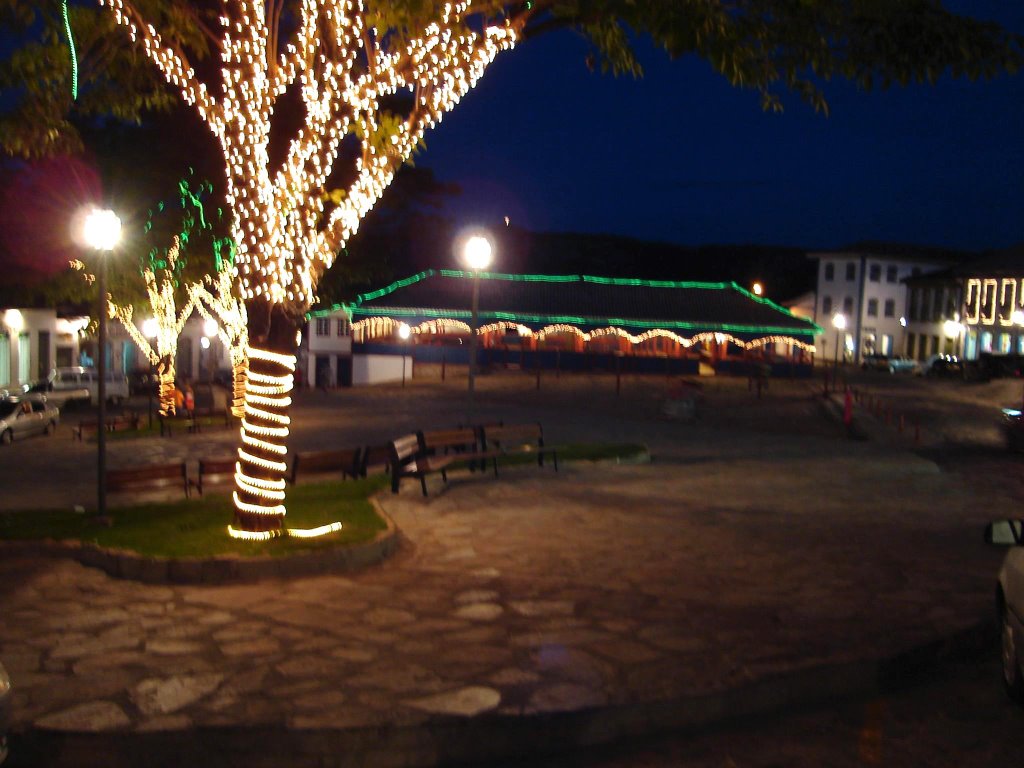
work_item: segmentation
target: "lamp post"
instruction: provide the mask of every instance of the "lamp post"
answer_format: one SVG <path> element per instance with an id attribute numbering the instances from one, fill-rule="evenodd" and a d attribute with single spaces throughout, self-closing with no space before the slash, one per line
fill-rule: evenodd
<path id="1" fill-rule="evenodd" d="M 106 319 L 107 315 L 106 280 L 107 263 L 103 252 L 113 250 L 120 238 L 121 221 L 113 211 L 93 208 L 88 214 L 84 222 L 83 236 L 86 244 L 98 252 L 100 264 L 98 270 L 99 316 L 97 365 L 98 377 L 97 458 L 97 515 L 104 515 L 106 510 L 105 476 L 106 454 L 105 426 L 106 420 Z"/>
<path id="2" fill-rule="evenodd" d="M 832 319 L 832 323 L 836 331 L 836 341 L 834 357 L 833 390 L 835 390 L 838 379 L 838 361 L 840 341 L 840 334 L 846 327 L 846 318 L 844 314 L 837 312 Z"/>
<path id="3" fill-rule="evenodd" d="M 468 412 L 468 420 L 472 423 L 473 411 L 473 403 L 475 386 L 477 333 L 479 301 L 479 272 L 490 265 L 492 256 L 492 248 L 490 240 L 482 235 L 473 235 L 466 240 L 463 251 L 463 257 L 466 264 L 473 272 L 471 320 L 469 347 L 468 394 L 467 402 Z"/>
<path id="4" fill-rule="evenodd" d="M 403 353 L 401 358 L 402 372 L 402 388 L 405 388 L 406 378 L 406 357 L 407 347 L 411 333 L 409 325 L 405 323 L 401 323 L 398 328 L 398 335 L 403 344 Z"/>

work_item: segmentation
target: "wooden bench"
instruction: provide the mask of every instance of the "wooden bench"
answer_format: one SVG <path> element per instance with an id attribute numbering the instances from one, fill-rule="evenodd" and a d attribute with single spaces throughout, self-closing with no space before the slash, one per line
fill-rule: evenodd
<path id="1" fill-rule="evenodd" d="M 127 429 L 138 430 L 140 421 L 140 414 L 133 412 L 129 412 L 125 414 L 108 417 L 105 421 L 106 432 L 115 432 Z M 72 428 L 72 437 L 82 442 L 84 434 L 97 432 L 98 426 L 98 420 L 80 420 L 78 426 Z"/>
<path id="2" fill-rule="evenodd" d="M 190 485 L 196 488 L 201 497 L 204 491 L 204 483 L 207 478 L 216 477 L 229 477 L 233 478 L 236 468 L 237 458 L 231 458 L 229 459 L 200 459 L 198 463 L 198 473 L 197 478 L 189 480 Z"/>
<path id="3" fill-rule="evenodd" d="M 107 470 L 104 479 L 106 490 L 112 493 L 138 489 L 168 487 L 179 481 L 187 499 L 190 495 L 190 489 L 186 466 L 185 462 L 154 465 L 149 465 L 118 469 Z"/>
<path id="4" fill-rule="evenodd" d="M 482 470 L 486 468 L 487 461 L 491 459 L 496 475 L 497 467 L 494 461 L 497 455 L 484 449 L 481 437 L 482 429 L 476 428 L 461 427 L 456 429 L 423 431 L 418 433 L 421 454 L 427 456 L 450 456 L 457 460 L 465 462 L 472 471 L 478 467 Z"/>
<path id="5" fill-rule="evenodd" d="M 366 477 L 372 472 L 386 474 L 390 472 L 391 460 L 390 444 L 383 444 L 381 445 L 368 445 L 363 448 L 359 463 L 359 477 Z"/>
<path id="6" fill-rule="evenodd" d="M 490 426 L 482 428 L 482 443 L 487 452 L 498 457 L 529 455 L 536 455 L 538 466 L 544 466 L 545 455 L 551 457 L 554 470 L 558 471 L 557 456 L 557 448 L 545 446 L 542 427 L 538 422 L 512 425 Z"/>
<path id="7" fill-rule="evenodd" d="M 405 477 L 414 477 L 420 480 L 423 495 L 427 497 L 426 475 L 440 473 L 444 481 L 447 482 L 447 468 L 458 459 L 454 456 L 422 456 L 420 445 L 420 436 L 416 434 L 409 434 L 392 440 L 389 445 L 391 473 L 392 480 L 391 485 L 392 493 L 398 493 L 401 479 Z"/>
<path id="8" fill-rule="evenodd" d="M 340 473 L 342 479 L 346 477 L 353 478 L 359 477 L 361 448 L 333 450 L 297 453 L 292 463 L 289 479 L 290 485 L 295 485 L 300 469 L 305 473 Z"/>

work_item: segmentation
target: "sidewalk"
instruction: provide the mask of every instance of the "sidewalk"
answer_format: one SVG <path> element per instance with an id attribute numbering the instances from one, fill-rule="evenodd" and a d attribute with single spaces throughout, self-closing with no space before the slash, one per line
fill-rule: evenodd
<path id="1" fill-rule="evenodd" d="M 0 655 L 15 684 L 15 745 L 44 765 L 432 765 L 447 760 L 480 761 L 609 740 L 871 690 L 900 653 L 961 636 L 991 614 L 991 587 L 1002 554 L 981 544 L 980 531 L 991 512 L 928 461 L 881 446 L 834 437 L 726 430 L 714 423 L 682 427 L 622 417 L 599 428 L 622 436 L 651 435 L 651 465 L 570 465 L 558 473 L 530 467 L 505 471 L 499 479 L 457 475 L 447 491 L 423 500 L 413 482 L 399 496 L 383 495 L 382 507 L 404 534 L 403 546 L 389 561 L 363 572 L 223 587 L 155 587 L 119 580 L 65 560 L 0 559 Z"/>

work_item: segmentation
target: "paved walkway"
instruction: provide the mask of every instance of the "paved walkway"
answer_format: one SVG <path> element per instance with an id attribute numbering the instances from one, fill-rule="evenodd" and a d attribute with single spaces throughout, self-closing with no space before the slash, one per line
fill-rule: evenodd
<path id="1" fill-rule="evenodd" d="M 801 695 L 822 696 L 871 684 L 876 662 L 955 634 L 989 616 L 992 584 L 1001 554 L 981 544 L 980 527 L 1008 500 L 978 499 L 931 463 L 878 444 L 847 441 L 799 386 L 779 387 L 760 403 L 738 388 L 709 392 L 709 409 L 698 426 L 661 422 L 651 391 L 620 407 L 569 394 L 546 405 L 527 393 L 484 390 L 482 410 L 514 422 L 531 412 L 554 438 L 647 439 L 655 459 L 651 465 L 570 465 L 558 473 L 522 467 L 494 479 L 458 475 L 447 491 L 423 500 L 414 484 L 381 502 L 406 537 L 398 556 L 362 573 L 223 587 L 156 587 L 118 580 L 65 560 L 5 558 L 0 563 L 0 656 L 16 684 L 15 729 L 40 764 L 88 765 L 102 743 L 104 765 L 133 764 L 144 756 L 150 765 L 430 765 L 442 760 L 514 754 L 516 749 L 591 742 L 656 726 L 709 721 L 741 708 L 781 706 Z M 440 390 L 421 387 L 419 407 L 407 392 L 393 409 L 398 423 L 428 402 L 437 418 L 452 417 L 460 402 Z M 325 395 L 300 407 L 296 438 L 316 442 L 303 424 L 322 424 L 322 412 L 341 403 Z M 154 440 L 154 452 L 185 444 Z"/>

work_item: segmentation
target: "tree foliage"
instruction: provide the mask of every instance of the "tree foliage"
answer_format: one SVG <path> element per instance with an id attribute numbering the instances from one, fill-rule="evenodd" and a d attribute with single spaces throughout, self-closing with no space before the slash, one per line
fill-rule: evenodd
<path id="1" fill-rule="evenodd" d="M 704 59 L 733 85 L 758 90 L 764 109 L 781 109 L 783 92 L 794 92 L 822 111 L 828 110 L 822 86 L 832 78 L 846 78 L 865 88 L 934 81 L 946 72 L 956 77 L 983 78 L 1017 70 L 1022 60 L 1022 39 L 992 23 L 961 17 L 946 11 L 939 0 L 544 0 L 510 3 L 494 0 L 476 4 L 489 19 L 529 14 L 522 36 L 528 39 L 555 28 L 573 28 L 592 45 L 587 64 L 606 73 L 641 75 L 631 42 L 646 34 L 673 59 L 691 55 Z M 68 4 L 82 82 L 77 100 L 72 100 L 70 51 L 59 0 L 0 0 L 0 24 L 18 44 L 0 47 L 0 90 L 7 96 L 0 112 L 0 142 L 7 153 L 26 158 L 77 150 L 82 144 L 75 124 L 107 116 L 138 123 L 149 111 L 169 108 L 178 98 L 136 48 L 126 45 L 110 17 L 91 0 L 73 0 Z M 190 51 L 195 65 L 209 55 L 218 3 L 177 0 L 138 0 L 134 4 L 176 48 Z M 396 44 L 420 32 L 424 19 L 436 17 L 441 0 L 366 0 L 368 21 L 378 30 L 382 44 Z M 294 27 L 295 2 L 269 2 L 284 31 Z"/>

